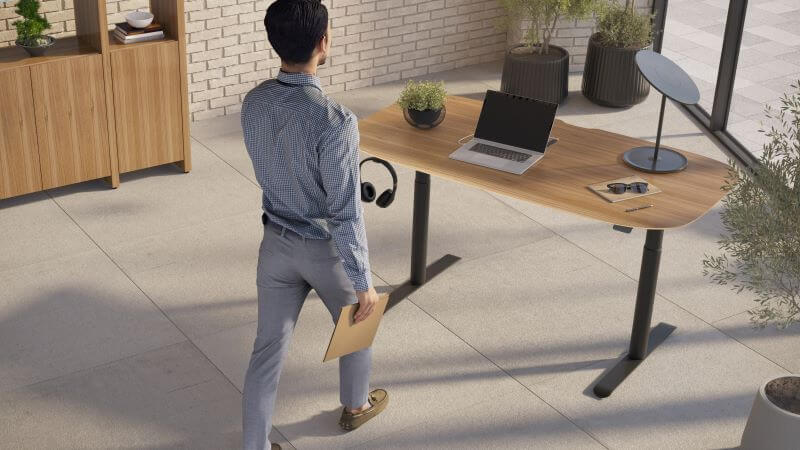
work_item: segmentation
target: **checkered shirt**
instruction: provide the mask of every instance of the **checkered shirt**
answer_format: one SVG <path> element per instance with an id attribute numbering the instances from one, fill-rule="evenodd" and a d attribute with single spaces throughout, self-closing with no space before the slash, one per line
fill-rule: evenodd
<path id="1" fill-rule="evenodd" d="M 241 119 L 245 143 L 254 167 L 255 175 L 263 190 L 263 209 L 270 221 L 287 228 L 306 238 L 317 239 L 333 238 L 343 263 L 344 268 L 356 291 L 366 291 L 371 284 L 367 239 L 360 200 L 359 157 L 359 135 L 356 115 L 323 94 L 319 78 L 310 74 L 281 72 L 276 79 L 263 82 L 247 94 L 242 106 Z"/>

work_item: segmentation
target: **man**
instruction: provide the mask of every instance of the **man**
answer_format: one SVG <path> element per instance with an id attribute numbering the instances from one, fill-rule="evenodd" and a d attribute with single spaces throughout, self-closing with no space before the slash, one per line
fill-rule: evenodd
<path id="1" fill-rule="evenodd" d="M 243 391 L 243 436 L 245 449 L 281 449 L 268 440 L 279 377 L 293 329 L 307 294 L 313 288 L 324 302 L 335 323 L 343 306 L 359 302 L 355 321 L 361 321 L 370 315 L 378 298 L 371 281 L 367 242 L 359 191 L 358 148 L 359 136 L 356 115 L 322 93 L 320 81 L 316 76 L 317 66 L 324 64 L 330 50 L 330 30 L 327 9 L 319 0 L 277 0 L 269 7 L 264 21 L 270 43 L 281 59 L 281 69 L 277 79 L 264 82 L 249 92 L 243 103 L 241 117 L 245 142 L 258 180 L 263 190 L 264 230 L 257 271 L 258 307 L 257 333 Z M 382 388 L 369 392 L 371 352 L 369 348 L 341 357 L 339 361 L 340 401 L 344 406 L 339 424 L 345 430 L 354 429 L 381 412 L 388 402 L 388 394 Z"/>

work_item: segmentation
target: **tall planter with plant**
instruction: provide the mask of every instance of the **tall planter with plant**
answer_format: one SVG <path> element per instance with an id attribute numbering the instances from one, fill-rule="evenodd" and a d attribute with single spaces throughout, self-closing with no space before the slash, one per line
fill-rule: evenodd
<path id="1" fill-rule="evenodd" d="M 589 39 L 582 84 L 582 92 L 591 102 L 610 107 L 627 107 L 641 102 L 649 95 L 650 85 L 638 70 L 635 60 L 635 56 L 637 52 L 650 46 L 652 41 L 652 25 L 650 16 L 636 12 L 634 0 L 627 0 L 624 6 L 614 0 L 610 0 L 598 9 L 597 32 Z"/>
<path id="2" fill-rule="evenodd" d="M 500 0 L 500 4 L 506 9 L 508 15 L 501 25 L 505 27 L 514 26 L 521 20 L 530 21 L 530 28 L 526 31 L 522 43 L 512 46 L 506 54 L 501 81 L 501 91 L 560 104 L 568 95 L 569 54 L 567 50 L 551 43 L 558 21 L 566 19 L 582 19 L 588 17 L 594 10 L 598 0 Z"/>
<path id="3" fill-rule="evenodd" d="M 23 18 L 13 22 L 17 32 L 16 44 L 26 50 L 30 56 L 41 56 L 45 53 L 46 49 L 54 44 L 55 40 L 52 36 L 41 34 L 51 26 L 45 17 L 39 14 L 40 2 L 36 0 L 20 0 L 14 12 Z"/>
<path id="4" fill-rule="evenodd" d="M 731 286 L 738 293 L 746 292 L 756 296 L 757 306 L 749 312 L 752 323 L 759 327 L 774 325 L 781 329 L 800 322 L 800 80 L 792 85 L 793 92 L 784 95 L 777 111 L 767 107 L 767 118 L 773 123 L 766 133 L 767 139 L 758 167 L 748 170 L 733 165 L 725 188 L 729 193 L 723 201 L 722 222 L 725 232 L 719 242 L 722 254 L 717 256 L 706 256 L 703 262 L 705 275 L 718 284 Z M 800 374 L 769 380 L 758 390 L 742 440 L 742 449 L 772 449 L 795 448 L 800 440 Z"/>

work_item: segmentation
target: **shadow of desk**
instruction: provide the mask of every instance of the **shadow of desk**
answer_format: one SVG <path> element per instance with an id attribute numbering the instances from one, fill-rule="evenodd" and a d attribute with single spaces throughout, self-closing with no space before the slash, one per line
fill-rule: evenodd
<path id="1" fill-rule="evenodd" d="M 645 141 L 597 129 L 581 128 L 556 119 L 551 135 L 559 139 L 536 165 L 520 176 L 451 159 L 449 155 L 460 146 L 458 140 L 474 132 L 482 105 L 480 101 L 454 96 L 447 98 L 447 117 L 441 125 L 429 130 L 417 129 L 406 123 L 401 109 L 395 104 L 359 121 L 362 151 L 378 157 L 416 170 L 412 230 L 411 275 L 409 281 L 395 288 L 390 298 L 390 308 L 460 259 L 448 254 L 426 267 L 430 187 L 430 174 L 529 202 L 565 211 L 627 228 L 643 228 L 647 230 L 640 275 L 629 351 L 617 364 L 601 376 L 594 387 L 595 395 L 607 397 L 676 327 L 661 323 L 650 330 L 664 230 L 684 226 L 704 215 L 725 195 L 722 187 L 729 167 L 715 160 L 685 151 L 681 151 L 689 160 L 689 166 L 682 172 L 667 174 L 645 174 L 631 169 L 622 160 L 623 153 L 631 148 L 650 144 Z M 588 189 L 587 185 L 637 174 L 659 187 L 662 193 L 618 203 L 607 202 Z M 652 207 L 631 213 L 624 210 L 651 203 Z"/>

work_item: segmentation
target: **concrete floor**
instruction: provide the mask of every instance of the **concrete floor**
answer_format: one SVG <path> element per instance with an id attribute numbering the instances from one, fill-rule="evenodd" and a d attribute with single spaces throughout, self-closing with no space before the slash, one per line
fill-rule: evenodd
<path id="1" fill-rule="evenodd" d="M 737 446 L 757 387 L 768 377 L 800 371 L 800 326 L 784 330 L 751 330 L 746 312 L 753 301 L 711 284 L 700 275 L 702 254 L 713 251 L 721 226 L 716 209 L 692 225 L 667 233 L 654 319 L 677 325 L 677 331 L 609 398 L 600 401 L 591 395 L 590 385 L 627 347 L 644 232 L 623 235 L 603 224 L 433 178 L 429 259 L 452 253 L 465 258 L 388 313 L 374 346 L 373 386 L 388 388 L 392 401 L 386 412 L 363 428 L 347 434 L 338 431 L 337 365 L 320 363 L 332 325 L 323 304 L 312 295 L 303 309 L 280 386 L 272 438 L 290 448 L 720 448 Z M 260 196 L 235 116 L 192 125 L 194 170 L 188 175 L 169 165 L 122 176 L 122 187 L 112 191 L 100 180 L 0 202 L 0 446 L 4 448 L 239 448 L 241 386 L 255 331 L 255 266 L 261 230 L 259 219 Z M 397 202 L 387 210 L 365 207 L 375 281 L 383 291 L 407 278 L 413 172 L 401 167 Z M 570 97 L 558 112 L 568 122 L 653 139 L 657 120 L 659 96 L 624 111 L 593 106 L 579 94 L 580 76 L 572 76 Z M 664 143 L 724 160 L 722 152 L 673 105 L 667 107 Z M 434 75 L 446 81 L 450 93 L 476 97 L 499 84 L 499 65 L 490 64 Z M 395 83 L 335 95 L 361 117 L 392 102 L 403 85 Z M 365 176 L 382 186 L 388 178 L 371 166 Z"/>

